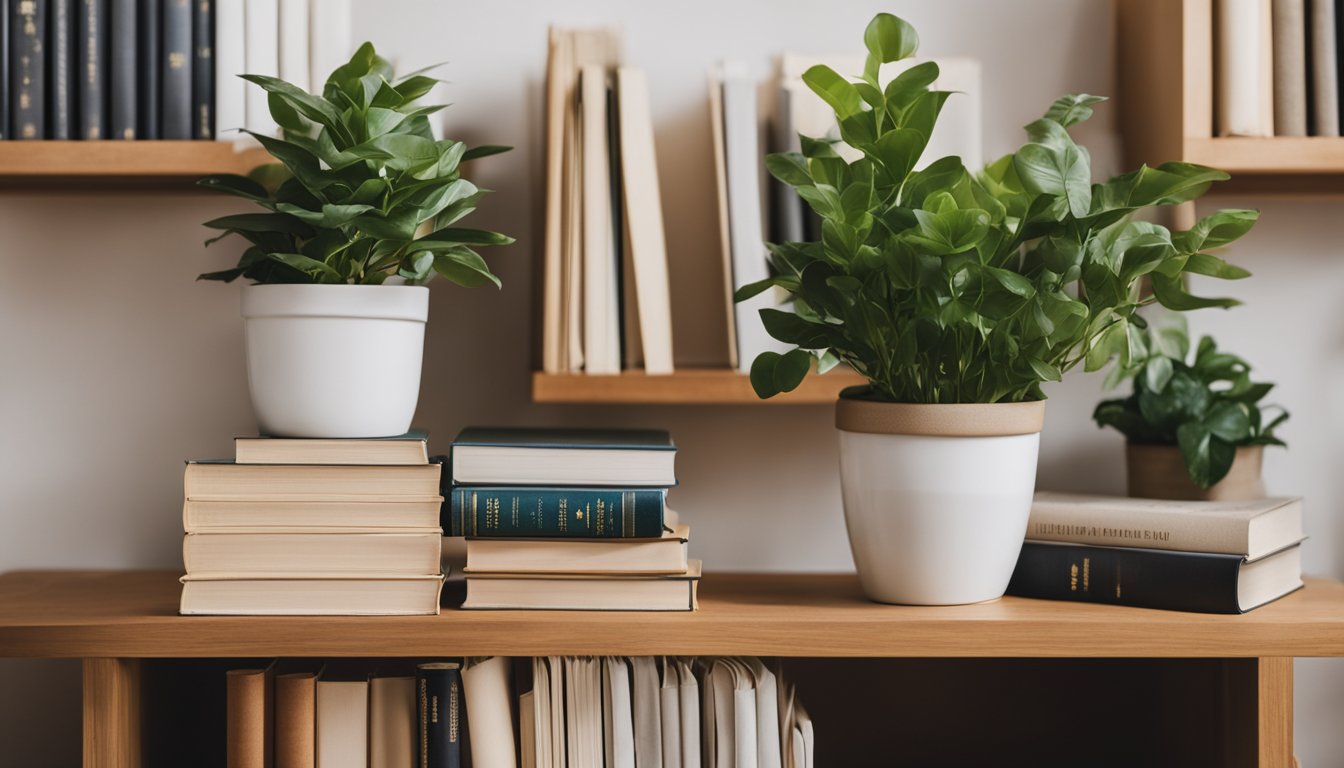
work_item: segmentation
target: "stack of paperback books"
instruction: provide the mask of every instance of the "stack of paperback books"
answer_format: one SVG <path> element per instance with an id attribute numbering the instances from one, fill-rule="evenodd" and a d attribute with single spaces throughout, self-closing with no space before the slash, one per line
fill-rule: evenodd
<path id="1" fill-rule="evenodd" d="M 1224 502 L 1172 501 L 1042 493 L 1036 495 L 1028 524 L 1027 538 L 1007 593 L 1024 597 L 1093 602 L 1207 613 L 1244 613 L 1302 587 L 1300 545 L 1303 539 L 1302 500 L 1287 498 Z"/>
<path id="2" fill-rule="evenodd" d="M 577 431 L 573 430 L 468 428 L 455 439 L 452 450 L 449 529 L 467 540 L 465 608 L 686 611 L 695 609 L 700 566 L 687 558 L 689 531 L 666 507 L 667 489 L 675 483 L 675 448 L 667 432 L 650 430 Z"/>
<path id="3" fill-rule="evenodd" d="M 287 614 L 324 615 L 437 614 L 441 587 L 440 463 L 430 461 L 423 432 L 395 438 L 364 440 L 237 438 L 234 461 L 189 461 L 185 472 L 183 614 Z"/>

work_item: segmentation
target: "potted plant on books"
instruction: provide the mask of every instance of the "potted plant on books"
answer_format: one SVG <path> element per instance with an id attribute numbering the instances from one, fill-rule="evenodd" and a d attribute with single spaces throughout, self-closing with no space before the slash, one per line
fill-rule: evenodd
<path id="1" fill-rule="evenodd" d="M 1135 497 L 1186 500 L 1241 500 L 1264 497 L 1261 469 L 1265 445 L 1286 445 L 1274 432 L 1289 416 L 1281 407 L 1259 405 L 1274 384 L 1251 381 L 1249 364 L 1237 356 L 1219 350 L 1211 337 L 1203 336 L 1190 360 L 1190 342 L 1184 319 L 1177 315 L 1161 325 L 1152 324 L 1145 336 L 1147 356 L 1125 373 L 1134 378 L 1132 394 L 1126 398 L 1103 401 L 1095 408 L 1094 419 L 1100 427 L 1113 427 L 1127 437 L 1126 458 L 1129 495 Z"/>
<path id="2" fill-rule="evenodd" d="M 475 248 L 511 243 L 511 237 L 458 225 L 473 210 L 484 192 L 461 176 L 460 163 L 508 149 L 488 146 L 469 149 L 460 141 L 434 139 L 428 117 L 443 107 L 415 104 L 438 80 L 419 73 L 399 78 L 367 42 L 327 79 L 321 95 L 312 95 L 280 79 L 256 75 L 243 76 L 269 93 L 270 112 L 282 129 L 280 138 L 250 132 L 279 162 L 255 169 L 249 176 L 217 175 L 200 180 L 201 185 L 250 200 L 265 210 L 222 217 L 205 223 L 223 233 L 206 244 L 235 234 L 250 243 L 234 268 L 200 275 L 201 279 L 231 281 L 242 276 L 256 283 L 241 290 L 250 391 L 262 433 L 279 436 L 370 437 L 402 434 L 409 428 L 417 403 L 429 296 L 424 284 L 437 274 L 466 287 L 500 283 Z"/>
<path id="3" fill-rule="evenodd" d="M 972 174 L 957 157 L 944 157 L 915 170 L 948 93 L 930 89 L 939 72 L 932 61 L 912 65 L 887 82 L 880 67 L 915 55 L 916 30 L 897 17 L 880 13 L 864 32 L 869 57 L 856 83 L 821 65 L 808 70 L 803 79 L 835 112 L 842 140 L 862 154 L 846 163 L 827 141 L 802 137 L 802 152 L 767 157 L 771 173 L 794 188 L 821 219 L 822 241 L 771 244 L 772 278 L 738 290 L 739 301 L 775 285 L 792 295 L 794 312 L 762 309 L 763 324 L 774 338 L 798 347 L 786 353 L 763 353 L 752 363 L 751 382 L 761 398 L 794 389 L 809 372 L 814 356 L 821 372 L 842 361 L 867 378 L 869 385 L 844 391 L 837 405 L 844 511 L 863 590 L 875 601 L 951 605 L 999 597 L 1009 581 L 1023 540 L 1032 495 L 1044 409 L 1042 385 L 1078 365 L 1096 371 L 1115 358 L 1126 364 L 1146 354 L 1139 307 L 1155 301 L 1176 310 L 1233 305 L 1234 300 L 1193 297 L 1182 285 L 1185 272 L 1232 278 L 1246 274 L 1205 251 L 1247 232 L 1257 216 L 1253 211 L 1219 211 L 1184 233 L 1130 218 L 1139 209 L 1194 200 L 1225 173 L 1183 162 L 1143 168 L 1093 185 L 1088 152 L 1073 142 L 1067 128 L 1089 117 L 1098 96 L 1065 96 L 1027 127 L 1028 144 Z M 1152 296 L 1139 291 L 1144 278 L 1152 284 Z"/>

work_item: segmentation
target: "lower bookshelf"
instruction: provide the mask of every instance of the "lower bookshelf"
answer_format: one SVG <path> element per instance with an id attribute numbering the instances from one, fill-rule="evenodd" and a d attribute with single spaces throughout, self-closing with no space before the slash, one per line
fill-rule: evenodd
<path id="1" fill-rule="evenodd" d="M 899 754 L 911 764 L 940 763 L 1062 765 L 1205 764 L 1287 767 L 1292 764 L 1292 657 L 1344 655 L 1344 584 L 1313 578 L 1305 589 L 1244 616 L 1213 616 L 1007 598 L 978 605 L 939 608 L 884 606 L 865 602 L 852 575 L 706 575 L 701 586 L 701 611 L 691 614 L 444 611 L 440 616 L 392 618 L 306 617 L 178 617 L 176 573 L 157 571 L 78 572 L 32 571 L 0 575 L 0 657 L 84 658 L 85 767 L 158 766 L 148 755 L 172 753 L 179 733 L 212 733 L 189 712 L 212 707 L 183 707 L 182 691 L 208 693 L 232 658 L 427 658 L 475 655 L 752 655 L 779 658 L 813 713 L 822 766 L 869 764 L 876 754 Z"/>

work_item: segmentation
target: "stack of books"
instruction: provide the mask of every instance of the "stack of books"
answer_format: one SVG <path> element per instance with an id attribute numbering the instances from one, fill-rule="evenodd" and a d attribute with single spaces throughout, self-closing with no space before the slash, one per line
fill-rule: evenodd
<path id="1" fill-rule="evenodd" d="M 665 430 L 573 430 L 468 428 L 455 439 L 452 450 L 449 528 L 454 535 L 466 536 L 466 608 L 685 611 L 695 609 L 700 564 L 687 558 L 689 526 L 680 525 L 666 507 L 667 488 L 675 484 L 675 447 Z"/>
<path id="2" fill-rule="evenodd" d="M 425 433 L 413 433 L 397 438 L 365 440 L 238 438 L 234 461 L 189 461 L 185 472 L 183 614 L 397 615 L 438 613 L 441 586 L 440 463 L 429 459 Z"/>
<path id="3" fill-rule="evenodd" d="M 1193 612 L 1239 614 L 1265 604 L 1301 588 L 1302 502 L 1296 498 L 1209 502 L 1155 500 L 1038 492 L 1032 507 L 1026 540 L 1007 593 L 1024 597 L 1104 603 Z"/>

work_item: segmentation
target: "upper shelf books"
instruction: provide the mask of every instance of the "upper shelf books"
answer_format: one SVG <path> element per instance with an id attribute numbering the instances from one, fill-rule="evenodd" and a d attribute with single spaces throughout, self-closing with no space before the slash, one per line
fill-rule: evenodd
<path id="1" fill-rule="evenodd" d="M 559 484 L 570 486 L 639 486 L 668 487 L 676 484 L 674 468 L 676 450 L 668 432 L 659 430 L 564 430 L 512 428 L 469 428 L 462 431 L 453 444 L 452 479 L 455 484 L 546 485 Z"/>

